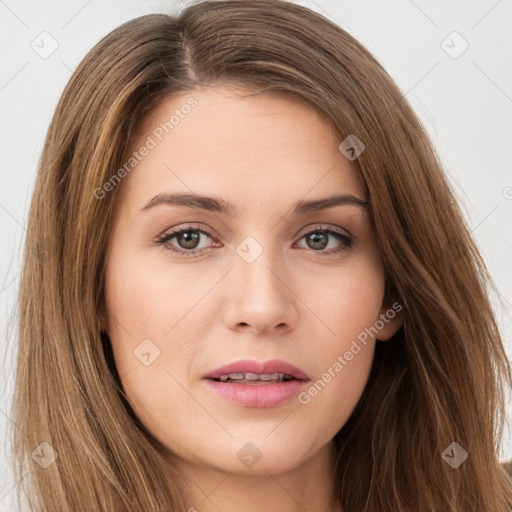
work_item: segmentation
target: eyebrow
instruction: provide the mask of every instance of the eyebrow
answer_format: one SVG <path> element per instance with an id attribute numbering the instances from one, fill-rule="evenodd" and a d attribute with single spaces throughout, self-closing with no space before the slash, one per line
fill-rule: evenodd
<path id="1" fill-rule="evenodd" d="M 196 194 L 182 193 L 176 193 L 174 194 L 158 194 L 148 201 L 141 210 L 141 212 L 146 211 L 160 204 L 177 205 L 234 216 L 238 213 L 237 207 L 231 203 L 227 202 L 220 198 L 201 196 Z M 305 201 L 299 201 L 294 205 L 292 215 L 299 215 L 322 210 L 341 205 L 347 205 L 358 206 L 366 212 L 370 203 L 351 194 L 340 194 L 325 198 Z"/>

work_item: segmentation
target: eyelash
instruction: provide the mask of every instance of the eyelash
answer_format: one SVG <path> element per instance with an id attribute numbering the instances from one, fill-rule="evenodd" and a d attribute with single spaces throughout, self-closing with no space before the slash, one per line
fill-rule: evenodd
<path id="1" fill-rule="evenodd" d="M 182 233 L 191 231 L 206 235 L 211 238 L 214 237 L 212 233 L 197 226 L 193 226 L 189 226 L 165 233 L 157 237 L 153 242 L 158 246 L 163 246 L 165 250 L 173 252 L 185 257 L 194 257 L 199 253 L 210 250 L 213 248 L 203 249 L 199 249 L 181 250 L 168 244 L 169 241 Z M 310 249 L 311 252 L 322 254 L 331 255 L 349 251 L 353 248 L 355 241 L 353 238 L 334 228 L 325 228 L 321 226 L 314 226 L 314 228 L 301 236 L 300 240 L 313 233 L 321 232 L 332 235 L 342 243 L 341 247 L 327 251 Z"/>

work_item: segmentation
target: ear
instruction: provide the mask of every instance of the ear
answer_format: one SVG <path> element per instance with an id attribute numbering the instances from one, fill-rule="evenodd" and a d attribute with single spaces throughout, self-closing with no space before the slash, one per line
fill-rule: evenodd
<path id="1" fill-rule="evenodd" d="M 391 338 L 403 324 L 403 305 L 398 301 L 393 301 L 389 300 L 384 302 L 379 313 L 379 317 L 374 324 L 378 331 L 376 337 L 378 340 L 385 341 Z"/>

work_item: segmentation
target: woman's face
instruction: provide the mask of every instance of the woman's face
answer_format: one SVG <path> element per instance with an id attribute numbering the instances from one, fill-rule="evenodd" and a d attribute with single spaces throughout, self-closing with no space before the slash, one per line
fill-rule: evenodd
<path id="1" fill-rule="evenodd" d="M 244 98 L 232 90 L 218 87 L 182 94 L 164 102 L 144 120 L 130 144 L 113 218 L 106 265 L 107 329 L 119 375 L 132 408 L 151 434 L 184 461 L 231 472 L 276 473 L 294 468 L 328 452 L 333 436 L 343 427 L 360 398 L 369 376 L 376 338 L 387 339 L 399 328 L 398 314 L 389 319 L 390 304 L 383 304 L 384 286 L 383 270 L 367 208 L 357 202 L 366 200 L 364 185 L 355 165 L 337 147 L 342 141 L 316 111 L 292 98 L 262 94 Z M 341 201 L 323 202 L 338 195 Z"/>

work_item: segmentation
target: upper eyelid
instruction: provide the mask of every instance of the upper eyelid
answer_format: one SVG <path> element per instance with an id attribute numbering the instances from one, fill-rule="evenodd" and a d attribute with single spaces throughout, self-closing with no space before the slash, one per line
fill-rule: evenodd
<path id="1" fill-rule="evenodd" d="M 295 237 L 301 235 L 301 237 L 311 232 L 324 230 L 331 231 L 344 235 L 353 239 L 356 237 L 349 231 L 345 228 L 340 228 L 342 227 L 327 224 L 322 226 L 321 223 L 315 223 L 314 225 L 310 225 L 307 227 L 300 230 L 294 235 Z M 345 233 L 340 233 L 341 230 Z"/>

